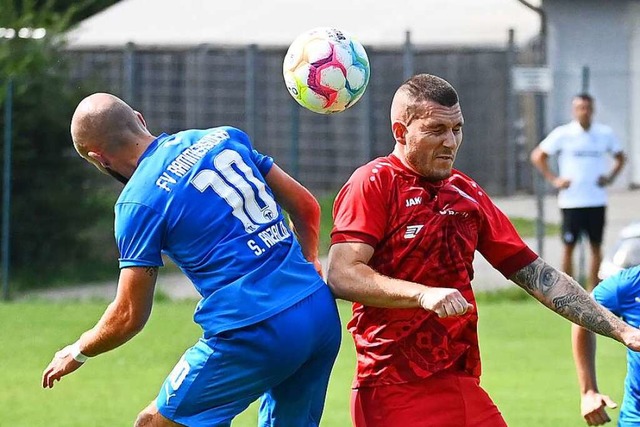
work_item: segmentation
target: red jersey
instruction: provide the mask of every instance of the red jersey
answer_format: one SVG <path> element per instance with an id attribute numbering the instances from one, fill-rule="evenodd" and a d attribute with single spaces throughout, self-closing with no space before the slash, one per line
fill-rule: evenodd
<path id="1" fill-rule="evenodd" d="M 405 167 L 395 155 L 375 160 L 357 169 L 339 193 L 333 207 L 334 227 L 331 234 L 332 244 L 344 242 L 361 242 L 372 246 L 375 251 L 368 265 L 382 275 L 435 287 L 456 288 L 472 304 L 476 305 L 472 287 L 474 254 L 477 249 L 498 271 L 507 277 L 534 261 L 537 256 L 521 239 L 509 220 L 472 179 L 453 169 L 451 178 L 433 183 Z M 353 303 L 353 317 L 347 326 L 354 338 L 358 360 L 355 387 L 402 383 L 419 380 L 446 369 L 463 372 L 479 377 L 481 371 L 477 332 L 477 311 L 458 317 L 440 318 L 433 312 L 422 309 L 395 309 L 371 307 Z"/>

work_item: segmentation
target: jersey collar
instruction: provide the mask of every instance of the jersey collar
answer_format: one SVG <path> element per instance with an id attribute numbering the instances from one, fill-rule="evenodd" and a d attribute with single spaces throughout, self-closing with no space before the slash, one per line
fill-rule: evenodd
<path id="1" fill-rule="evenodd" d="M 138 165 L 146 158 L 152 155 L 158 147 L 161 141 L 162 140 L 169 136 L 165 133 L 162 133 L 151 143 L 143 153 L 138 160 Z"/>

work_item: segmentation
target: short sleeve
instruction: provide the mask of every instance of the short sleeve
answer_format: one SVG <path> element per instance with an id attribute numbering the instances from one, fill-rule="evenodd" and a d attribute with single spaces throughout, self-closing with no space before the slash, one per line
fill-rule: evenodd
<path id="1" fill-rule="evenodd" d="M 384 174 L 373 174 L 368 166 L 364 166 L 356 171 L 339 192 L 334 202 L 333 211 L 334 226 L 331 235 L 331 243 L 358 242 L 368 244 L 374 248 L 383 237 L 387 222 L 388 209 L 386 209 L 387 202 L 385 196 L 390 190 L 384 191 Z"/>
<path id="2" fill-rule="evenodd" d="M 165 232 L 165 223 L 162 216 L 147 206 L 135 203 L 121 203 L 116 205 L 115 228 L 116 242 L 120 252 L 119 264 L 121 268 L 138 266 L 143 267 L 164 266 L 161 256 Z"/>
<path id="3" fill-rule="evenodd" d="M 253 148 L 250 138 L 246 133 L 239 129 L 231 127 L 224 128 L 238 141 L 248 149 L 250 150 L 251 159 L 256 166 L 261 175 L 265 177 L 271 169 L 274 163 L 274 161 L 272 157 L 262 154 Z"/>
<path id="4" fill-rule="evenodd" d="M 493 202 L 487 195 L 483 193 L 478 198 L 483 214 L 483 222 L 480 229 L 477 249 L 487 260 L 490 264 L 508 278 L 516 272 L 534 261 L 539 256 L 526 245 L 509 219 Z"/>
<path id="5" fill-rule="evenodd" d="M 561 149 L 562 137 L 563 133 L 561 127 L 560 127 L 553 130 L 542 140 L 538 146 L 543 152 L 549 155 L 554 155 L 558 153 Z"/>
<path id="6" fill-rule="evenodd" d="M 613 154 L 615 154 L 619 153 L 623 151 L 620 141 L 613 131 L 614 130 L 610 130 L 608 141 L 609 142 L 608 151 Z"/>

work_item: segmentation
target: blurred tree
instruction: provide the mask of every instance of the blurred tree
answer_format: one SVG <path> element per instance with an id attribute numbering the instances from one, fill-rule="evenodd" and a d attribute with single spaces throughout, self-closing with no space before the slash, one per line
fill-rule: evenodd
<path id="1" fill-rule="evenodd" d="M 17 2 L 0 0 L 0 28 L 47 28 L 46 36 L 41 39 L 19 38 L 0 38 L 0 77 L 2 109 L 4 109 L 6 83 L 10 78 L 14 83 L 13 108 L 12 204 L 11 209 L 11 281 L 13 289 L 41 286 L 62 281 L 96 279 L 107 270 L 113 271 L 116 251 L 112 236 L 112 207 L 115 197 L 114 190 L 86 162 L 80 161 L 73 148 L 69 133 L 69 121 L 78 100 L 87 93 L 80 87 L 70 87 L 62 49 L 63 40 L 60 36 L 70 25 L 78 10 L 74 4 L 60 12 L 55 1 L 43 2 L 34 0 Z M 4 115 L 0 116 L 0 128 L 5 129 Z"/>
<path id="2" fill-rule="evenodd" d="M 93 15 L 118 2 L 120 0 L 38 0 L 32 1 L 26 0 L 1 0 L 0 5 L 4 1 L 11 2 L 13 9 L 18 10 L 28 8 L 32 5 L 35 10 L 45 10 L 65 14 L 67 11 L 72 10 L 69 23 L 73 25 Z"/>

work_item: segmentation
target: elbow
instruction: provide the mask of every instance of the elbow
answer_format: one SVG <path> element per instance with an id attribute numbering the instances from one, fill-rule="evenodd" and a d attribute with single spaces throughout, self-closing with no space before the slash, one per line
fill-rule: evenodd
<path id="1" fill-rule="evenodd" d="M 122 335 L 128 339 L 138 334 L 143 329 L 146 324 L 149 314 L 130 309 L 124 312 L 120 312 L 118 317 L 119 329 Z"/>
<path id="2" fill-rule="evenodd" d="M 327 275 L 326 277 L 328 285 L 335 298 L 343 299 L 348 300 L 348 295 L 345 291 L 344 285 L 345 281 L 345 277 L 341 274 L 339 270 L 334 267 L 329 263 L 327 270 Z"/>
<path id="3" fill-rule="evenodd" d="M 319 202 L 311 194 L 309 198 L 304 202 L 302 208 L 303 215 L 304 219 L 313 223 L 319 223 L 321 214 L 321 208 Z"/>

